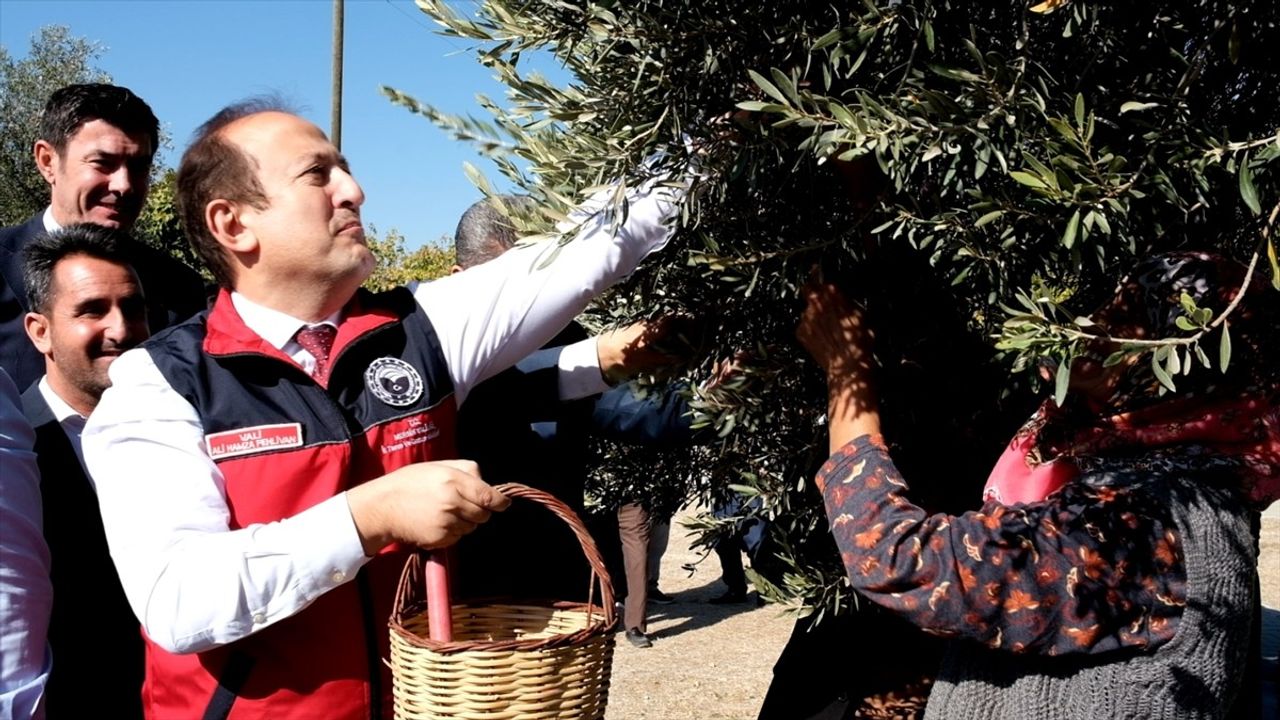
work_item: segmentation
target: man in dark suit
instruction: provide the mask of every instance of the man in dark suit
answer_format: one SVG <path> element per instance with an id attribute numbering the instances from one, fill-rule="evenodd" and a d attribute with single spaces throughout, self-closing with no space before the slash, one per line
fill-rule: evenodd
<path id="1" fill-rule="evenodd" d="M 460 456 L 475 461 L 490 483 L 515 481 L 548 491 L 582 516 L 590 436 L 636 444 L 683 444 L 693 440 L 687 402 L 676 390 L 640 396 L 628 383 L 611 388 L 612 382 L 669 364 L 675 359 L 655 349 L 653 338 L 663 332 L 661 325 L 639 324 L 593 337 L 574 322 L 540 350 L 474 388 L 459 413 L 457 442 Z M 542 508 L 516 504 L 498 520 L 480 528 L 458 545 L 456 586 L 460 597 L 493 595 L 585 601 L 589 571 L 576 539 L 563 523 Z M 620 524 L 596 528 L 595 537 L 605 556 L 626 568 L 627 603 L 624 624 L 628 641 L 639 647 L 649 647 L 644 611 L 650 579 L 645 576 L 650 517 L 638 503 L 630 503 L 617 513 Z M 506 253 L 517 239 L 514 230 L 499 208 L 487 200 L 474 204 L 463 216 L 455 233 L 456 273 Z M 529 199 L 504 196 L 500 202 L 519 211 Z M 620 531 L 623 547 L 615 549 Z"/>
<path id="2" fill-rule="evenodd" d="M 129 606 L 109 554 L 95 492 L 84 469 L 80 445 L 80 431 L 109 383 L 107 371 L 114 359 L 148 337 L 143 290 L 131 265 L 132 242 L 118 232 L 95 224 L 79 224 L 34 238 L 25 249 L 24 279 L 31 311 L 24 316 L 26 341 L 43 356 L 46 373 L 22 395 L 24 413 L 36 432 L 35 451 L 40 472 L 45 538 L 51 551 L 54 600 L 48 635 L 54 663 L 45 695 L 50 718 L 91 702 L 111 717 L 136 718 L 142 715 L 143 645 L 138 622 Z"/>
<path id="3" fill-rule="evenodd" d="M 152 160 L 158 144 L 158 121 L 147 104 L 126 88 L 104 84 L 87 84 L 64 87 L 50 95 L 41 119 L 40 135 L 34 144 L 34 162 L 50 186 L 50 206 L 21 225 L 0 229 L 0 364 L 20 388 L 26 388 L 44 372 L 44 360 L 25 339 L 23 318 L 29 310 L 22 274 L 22 251 L 38 234 L 76 223 L 86 222 L 126 231 L 131 229 L 145 203 Z M 204 284 L 197 273 L 160 251 L 141 245 L 135 255 L 133 266 L 148 287 L 148 323 L 154 331 L 183 320 L 206 307 Z"/>

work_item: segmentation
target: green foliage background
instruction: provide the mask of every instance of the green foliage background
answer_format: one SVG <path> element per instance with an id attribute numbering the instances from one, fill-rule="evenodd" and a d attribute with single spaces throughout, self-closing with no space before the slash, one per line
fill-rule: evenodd
<path id="1" fill-rule="evenodd" d="M 607 323 L 676 310 L 706 318 L 698 360 L 686 373 L 696 380 L 719 358 L 749 350 L 746 374 L 694 403 L 723 439 L 717 446 L 657 454 L 614 448 L 600 475 L 607 492 L 642 496 L 666 508 L 692 492 L 708 498 L 732 489 L 761 499 L 757 512 L 772 519 L 773 562 L 760 580 L 769 594 L 812 608 L 838 608 L 850 601 L 808 479 L 825 453 L 821 383 L 790 339 L 797 312 L 796 289 L 816 264 L 869 306 L 880 327 L 887 435 L 904 470 L 936 478 L 914 486 L 933 507 L 974 506 L 990 460 L 1030 402 L 1028 367 L 1042 354 L 1068 362 L 1089 326 L 1075 321 L 1110 291 L 1136 257 L 1173 249 L 1211 249 L 1250 261 L 1280 284 L 1273 244 L 1260 240 L 1274 220 L 1276 159 L 1280 152 L 1280 68 L 1270 57 L 1280 38 L 1280 13 L 1271 1 L 1163 0 L 1146 3 L 910 0 L 838 4 L 803 2 L 487 0 L 465 14 L 435 0 L 418 3 L 448 34 L 468 41 L 510 90 L 502 103 L 480 98 L 488 118 L 450 116 L 390 88 L 389 97 L 482 149 L 511 181 L 537 200 L 539 216 L 515 219 L 528 234 L 545 233 L 584 194 L 618 176 L 633 184 L 655 173 L 684 178 L 695 143 L 701 169 L 672 246 L 598 304 L 597 318 Z M 1223 308 L 1188 308 L 1187 337 L 1128 347 L 1151 355 L 1156 376 L 1191 370 L 1201 340 L 1224 344 Z M 564 88 L 521 70 L 524 57 L 549 51 L 574 74 Z"/>
<path id="2" fill-rule="evenodd" d="M 366 230 L 366 242 L 376 258 L 375 269 L 365 283 L 366 287 L 375 291 L 386 290 L 416 280 L 433 280 L 447 275 L 454 263 L 454 252 L 447 238 L 441 238 L 434 244 L 427 244 L 412 252 L 406 250 L 404 237 L 393 227 L 384 236 L 378 237 L 376 228 L 371 225 Z"/>

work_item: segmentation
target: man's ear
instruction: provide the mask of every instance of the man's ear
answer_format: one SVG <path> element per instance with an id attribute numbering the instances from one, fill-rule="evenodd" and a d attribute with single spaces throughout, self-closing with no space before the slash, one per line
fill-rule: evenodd
<path id="1" fill-rule="evenodd" d="M 224 199 L 216 199 L 206 204 L 205 215 L 206 226 L 217 240 L 227 251 L 240 254 L 252 252 L 257 249 L 257 238 L 242 222 L 241 214 L 244 208 L 238 203 Z"/>
<path id="2" fill-rule="evenodd" d="M 455 264 L 450 268 L 449 273 L 450 275 L 459 273 L 465 269 L 463 267 L 457 264 Z"/>
<path id="3" fill-rule="evenodd" d="M 49 355 L 51 351 L 51 338 L 48 318 L 43 314 L 35 312 L 29 312 L 24 317 L 24 328 L 29 338 L 39 352 L 43 355 Z"/>
<path id="4" fill-rule="evenodd" d="M 56 150 L 47 140 L 39 139 L 34 143 L 33 154 L 36 166 L 41 175 L 51 186 L 54 182 L 56 165 L 60 157 Z"/>

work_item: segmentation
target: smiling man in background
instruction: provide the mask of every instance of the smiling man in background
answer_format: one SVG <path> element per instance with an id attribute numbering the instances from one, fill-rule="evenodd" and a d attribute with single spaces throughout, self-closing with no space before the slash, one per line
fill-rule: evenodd
<path id="1" fill-rule="evenodd" d="M 54 92 L 45 106 L 33 152 L 34 163 L 50 187 L 50 206 L 20 225 L 0 229 L 0 367 L 4 367 L 19 388 L 25 389 L 45 372 L 45 360 L 26 339 L 23 319 L 29 310 L 22 270 L 22 251 L 36 236 L 76 223 L 90 223 L 127 232 L 132 228 L 146 202 L 152 161 L 159 142 L 158 121 L 148 105 L 127 88 L 106 84 L 69 85 Z M 139 244 L 133 265 L 148 290 L 147 318 L 152 331 L 180 321 L 206 307 L 203 282 L 193 270 L 158 250 Z"/>
<path id="2" fill-rule="evenodd" d="M 84 468 L 80 438 L 86 421 L 110 383 L 107 371 L 116 358 L 148 337 L 144 293 L 131 263 L 132 242 L 121 232 L 85 222 L 36 237 L 25 249 L 24 275 L 31 312 L 24 319 L 31 343 L 45 359 L 46 374 L 22 395 L 23 412 L 35 431 L 35 451 L 40 472 L 43 503 L 43 530 L 52 560 L 53 604 L 48 635 L 54 661 L 45 696 L 51 718 L 72 712 L 86 695 L 121 719 L 140 718 L 144 654 L 140 627 L 130 609 L 108 551 L 96 495 Z M 86 602 L 93 607 L 93 642 L 84 642 Z M 103 662 L 103 648 L 110 648 L 110 662 Z"/>

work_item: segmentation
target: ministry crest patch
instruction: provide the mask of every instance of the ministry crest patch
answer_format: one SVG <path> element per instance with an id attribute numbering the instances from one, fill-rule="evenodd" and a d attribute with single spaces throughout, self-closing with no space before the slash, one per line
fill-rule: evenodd
<path id="1" fill-rule="evenodd" d="M 364 374 L 366 386 L 379 400 L 391 406 L 404 407 L 414 404 L 422 397 L 424 389 L 423 379 L 414 367 L 399 359 L 385 356 L 374 361 L 369 365 Z"/>

